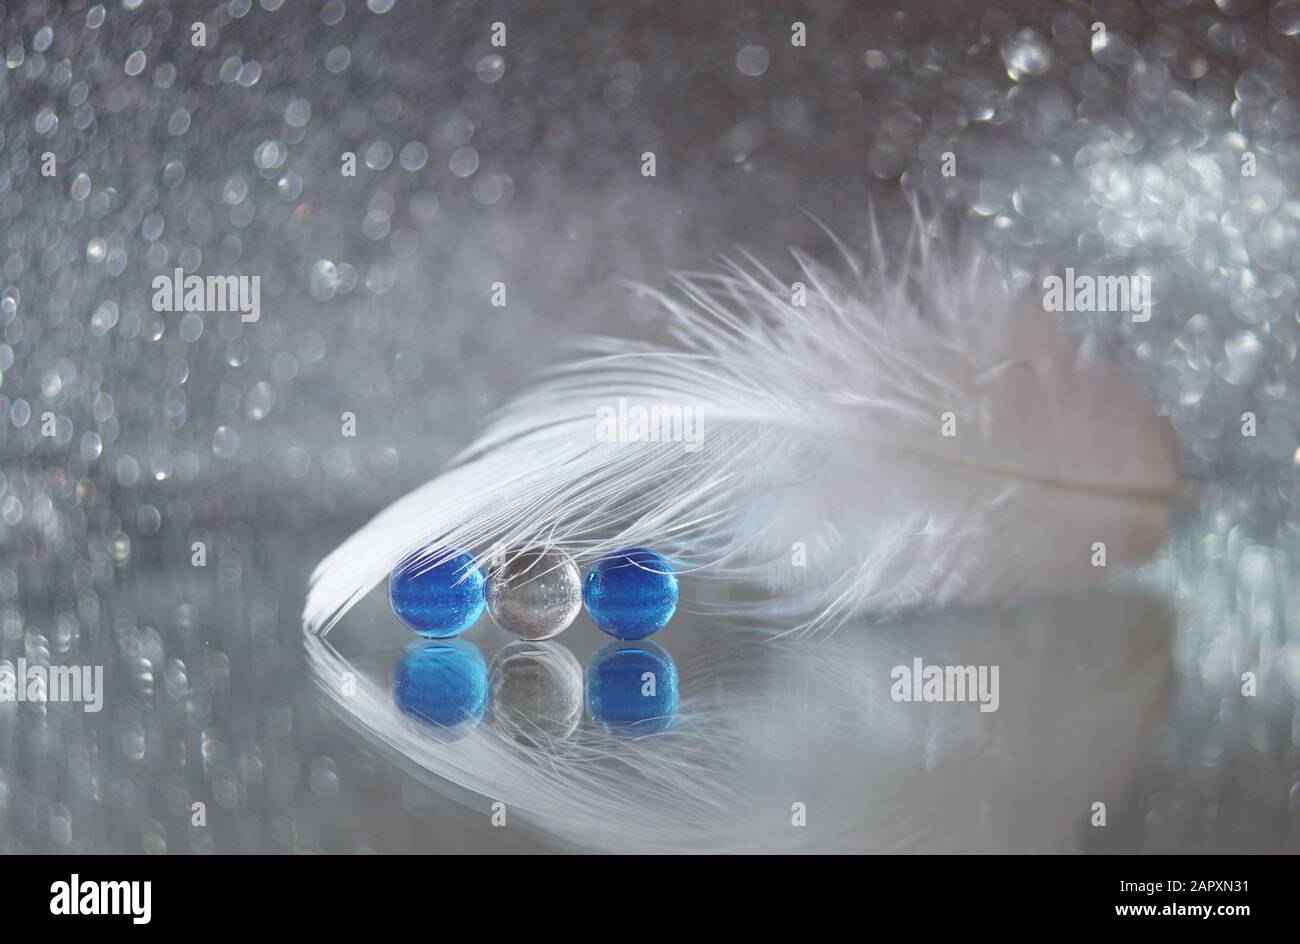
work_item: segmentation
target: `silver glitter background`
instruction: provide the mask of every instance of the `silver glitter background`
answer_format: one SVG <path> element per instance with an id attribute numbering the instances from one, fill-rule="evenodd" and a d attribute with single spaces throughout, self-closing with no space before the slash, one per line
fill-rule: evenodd
<path id="1" fill-rule="evenodd" d="M 1085 850 L 1300 850 L 1300 604 L 1295 587 L 1300 458 L 1300 1 L 1154 0 L 1144 3 L 418 3 L 409 1 L 7 2 L 0 10 L 0 660 L 105 665 L 108 695 L 99 715 L 72 705 L 0 705 L 0 852 L 382 851 L 532 848 L 535 840 L 492 828 L 349 732 L 325 707 L 304 671 L 299 616 L 310 567 L 373 512 L 434 473 L 508 395 L 585 331 L 654 336 L 653 314 L 623 288 L 746 246 L 774 264 L 791 244 L 830 258 L 831 246 L 809 214 L 861 245 L 871 204 L 890 233 L 905 221 L 907 193 L 957 236 L 983 246 L 1010 283 L 1032 287 L 1045 272 L 1150 273 L 1156 306 L 1146 325 L 1103 315 L 1068 315 L 1093 352 L 1125 363 L 1174 420 L 1195 493 L 1166 552 L 1139 576 L 1173 613 L 1172 682 L 1107 830 L 1079 834 Z M 262 318 L 153 312 L 150 280 L 173 269 L 262 276 Z M 208 48 L 190 47 L 190 23 L 208 23 Z M 190 567 L 192 541 L 208 543 L 209 567 Z M 490 306 L 490 284 L 507 283 L 508 307 Z M 1242 698 L 1240 675 L 1257 672 L 1259 695 Z M 341 152 L 357 153 L 357 177 L 339 174 Z M 209 805 L 207 826 L 189 825 L 193 801 Z M 507 23 L 507 47 L 488 44 L 493 22 Z M 639 175 L 643 151 L 656 152 L 657 177 Z M 357 414 L 358 436 L 340 436 L 342 412 Z M 1257 414 L 1258 436 L 1240 436 L 1242 412 Z M 807 47 L 790 45 L 793 21 L 807 23 Z M 57 177 L 39 173 L 45 151 L 57 155 Z M 957 155 L 957 176 L 939 174 L 944 152 Z M 40 436 L 44 413 L 56 415 L 56 436 Z"/>

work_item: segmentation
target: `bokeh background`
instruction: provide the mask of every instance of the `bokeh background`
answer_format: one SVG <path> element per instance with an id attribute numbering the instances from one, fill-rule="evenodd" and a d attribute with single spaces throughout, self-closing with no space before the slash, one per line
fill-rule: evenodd
<path id="1" fill-rule="evenodd" d="M 904 232 L 910 195 L 956 244 L 979 245 L 1009 284 L 1035 291 L 1044 272 L 1150 273 L 1156 306 L 1146 325 L 1104 314 L 1067 316 L 1090 353 L 1125 364 L 1174 422 L 1194 492 L 1166 551 L 1135 578 L 1158 599 L 1168 670 L 1140 701 L 1097 716 L 1085 758 L 1107 756 L 1106 731 L 1140 734 L 1122 755 L 1107 830 L 1088 830 L 1086 810 L 1045 808 L 1041 823 L 945 839 L 904 831 L 861 848 L 1294 851 L 1300 848 L 1300 631 L 1297 627 L 1300 284 L 1300 1 L 1178 0 L 1103 3 L 359 2 L 297 0 L 9 2 L 0 9 L 0 660 L 105 665 L 108 695 L 99 715 L 72 705 L 0 705 L 0 851 L 13 852 L 483 851 L 548 848 L 546 836 L 498 829 L 340 721 L 305 671 L 299 616 L 310 567 L 372 513 L 435 473 L 506 398 L 588 332 L 656 337 L 656 315 L 625 288 L 747 248 L 781 272 L 791 245 L 833 262 L 835 251 L 813 216 L 853 246 L 864 243 L 872 210 L 888 236 Z M 260 275 L 262 318 L 153 312 L 150 280 L 179 266 L 190 273 Z M 1087 645 L 1087 597 L 1067 621 L 1017 633 L 1008 662 L 1032 652 L 1043 689 L 1115 657 L 1113 632 Z M 1113 696 L 1106 673 L 1063 714 Z M 829 756 L 803 759 L 825 783 L 845 776 Z M 1015 768 L 1023 791 L 1039 778 L 1032 751 Z M 997 621 L 971 631 L 1000 651 Z M 190 46 L 191 23 L 207 24 L 207 48 Z M 208 567 L 191 567 L 191 544 L 208 545 Z M 1241 673 L 1257 673 L 1258 695 L 1242 697 Z M 340 174 L 341 153 L 357 154 L 357 176 Z M 194 801 L 209 805 L 206 826 L 190 824 Z M 702 627 L 676 629 L 688 655 Z M 506 308 L 489 303 L 495 281 L 507 284 Z M 357 436 L 341 436 L 342 413 L 357 415 Z M 641 176 L 643 152 L 656 153 L 657 176 Z M 912 639 L 960 638 L 918 625 Z M 57 176 L 40 175 L 43 153 L 56 155 Z M 806 24 L 807 46 L 790 44 L 795 21 Z M 1240 435 L 1245 411 L 1256 415 L 1257 436 Z M 506 24 L 506 46 L 490 45 L 494 22 Z M 956 176 L 941 175 L 943 153 L 956 155 Z M 44 413 L 54 413 L 56 436 L 40 435 Z"/>

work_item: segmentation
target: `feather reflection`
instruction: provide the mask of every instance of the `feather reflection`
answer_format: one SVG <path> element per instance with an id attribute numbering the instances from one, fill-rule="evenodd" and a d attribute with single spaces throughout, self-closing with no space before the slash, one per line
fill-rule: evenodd
<path id="1" fill-rule="evenodd" d="M 753 633 L 687 612 L 673 629 L 682 667 L 657 643 L 610 642 L 587 659 L 586 715 L 567 736 L 543 736 L 543 724 L 569 714 L 528 708 L 551 700 L 576 705 L 575 660 L 551 647 L 503 649 L 489 677 L 492 722 L 470 730 L 478 716 L 470 709 L 451 733 L 408 721 L 385 683 L 393 666 L 388 640 L 403 638 L 379 593 L 373 601 L 374 620 L 349 620 L 328 640 L 308 634 L 306 654 L 323 693 L 374 745 L 388 747 L 433 789 L 480 809 L 485 797 L 502 802 L 552 848 L 658 851 L 1078 851 L 1100 841 L 1088 822 L 1093 803 L 1104 802 L 1117 824 L 1142 815 L 1135 786 L 1144 749 L 1168 705 L 1174 612 L 1160 595 L 1119 585 L 1104 593 L 1054 595 L 1012 607 L 990 607 L 857 627 L 828 639 L 764 641 Z M 891 694 L 898 667 L 914 665 L 999 667 L 998 709 L 983 711 L 970 702 L 899 701 Z M 452 649 L 477 667 L 466 641 L 437 640 L 398 649 L 401 661 L 424 666 L 410 652 L 431 648 L 452 663 Z M 587 625 L 570 642 L 578 652 L 600 632 Z M 807 813 L 800 829 L 791 820 L 795 807 Z M 442 691 L 433 702 L 445 705 L 452 694 Z M 492 631 L 480 641 L 491 652 Z"/>

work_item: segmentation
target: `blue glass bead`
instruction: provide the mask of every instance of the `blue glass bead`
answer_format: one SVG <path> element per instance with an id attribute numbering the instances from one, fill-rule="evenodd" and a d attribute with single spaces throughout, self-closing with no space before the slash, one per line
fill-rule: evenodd
<path id="1" fill-rule="evenodd" d="M 447 551 L 440 550 L 408 561 L 393 571 L 389 579 L 388 589 L 391 607 L 400 621 L 413 631 L 425 637 L 440 638 L 457 635 L 475 624 L 484 609 L 484 575 L 472 555 L 459 551 L 444 560 Z M 440 561 L 437 566 L 430 566 L 430 561 Z"/>
<path id="2" fill-rule="evenodd" d="M 599 561 L 588 574 L 584 585 L 583 598 L 590 618 L 602 631 L 621 639 L 641 639 L 658 631 L 671 619 L 678 601 L 678 581 L 667 560 L 653 551 L 643 548 L 629 548 Z"/>
<path id="3" fill-rule="evenodd" d="M 661 732 L 670 726 L 677 711 L 678 697 L 678 672 L 672 656 L 662 647 L 652 642 L 643 641 L 636 643 L 609 643 L 594 654 L 587 675 L 587 698 L 589 715 L 595 720 L 614 727 L 627 729 L 636 733 Z"/>
<path id="4" fill-rule="evenodd" d="M 442 740 L 454 740 L 464 736 L 483 720 L 487 699 L 488 681 L 486 664 L 477 646 L 462 640 L 412 643 L 405 648 L 392 672 L 391 689 L 394 702 L 402 713 L 435 730 Z"/>

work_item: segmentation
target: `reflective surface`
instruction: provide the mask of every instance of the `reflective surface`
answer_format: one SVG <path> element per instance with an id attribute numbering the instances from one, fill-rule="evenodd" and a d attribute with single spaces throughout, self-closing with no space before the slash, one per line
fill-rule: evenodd
<path id="1" fill-rule="evenodd" d="M 368 653 L 392 633 L 364 603 L 351 624 L 307 645 L 314 673 L 337 712 L 371 742 L 390 745 L 390 758 L 418 769 L 422 780 L 449 796 L 464 796 L 468 818 L 489 801 L 506 804 L 512 819 L 557 848 L 680 850 L 1064 851 L 1107 848 L 1117 832 L 1129 843 L 1146 828 L 1138 825 L 1154 744 L 1174 708 L 1177 677 L 1171 645 L 1185 630 L 1161 593 L 1117 579 L 1088 592 L 889 625 L 854 625 L 830 639 L 767 642 L 738 627 L 692 619 L 673 654 L 650 641 L 601 643 L 599 630 L 581 620 L 570 636 L 585 665 L 588 716 L 565 738 L 516 739 L 513 729 L 484 725 L 452 746 L 392 720 L 387 691 L 362 685 L 353 697 L 341 693 L 341 674 L 372 657 L 345 658 L 336 646 Z M 992 712 L 970 703 L 908 702 L 894 698 L 895 671 L 918 660 L 927 665 L 996 666 L 998 691 Z M 1107 833 L 1089 827 L 1093 803 L 1107 809 Z M 478 644 L 489 652 L 505 634 L 484 634 Z M 799 803 L 805 824 L 791 824 Z"/>
<path id="2" fill-rule="evenodd" d="M 660 646 L 649 642 L 608 644 L 593 655 L 587 678 L 587 703 L 590 716 L 594 721 L 638 733 L 667 730 L 678 710 L 678 670 L 670 654 Z"/>
<path id="3" fill-rule="evenodd" d="M 543 744 L 552 739 L 565 739 L 575 731 L 579 723 L 583 701 L 583 679 L 581 666 L 571 652 L 561 644 L 526 641 L 518 641 L 501 648 L 493 658 L 489 669 L 492 719 L 506 734 L 526 743 Z"/>
<path id="4" fill-rule="evenodd" d="M 453 740 L 462 737 L 481 722 L 485 711 L 487 691 L 487 668 L 477 648 L 466 642 L 456 640 L 447 642 L 413 643 L 406 647 L 393 670 L 391 686 L 393 699 L 399 710 L 429 728 L 432 735 L 440 739 Z"/>
<path id="5" fill-rule="evenodd" d="M 0 496 L 0 662 L 106 667 L 105 707 L 0 703 L 0 850 L 7 852 L 493 851 L 609 845 L 612 821 L 623 848 L 691 844 L 691 832 L 718 847 L 810 842 L 878 850 L 1294 851 L 1300 847 L 1300 652 L 1298 439 L 1300 56 L 1293 0 L 1108 5 L 1100 38 L 1086 8 L 1037 2 L 830 3 L 804 11 L 806 47 L 762 5 L 674 2 L 509 6 L 509 45 L 494 49 L 480 8 L 236 1 L 211 10 L 209 48 L 193 49 L 182 4 L 69 2 L 8 5 L 0 29 Z M 378 510 L 440 469 L 509 394 L 587 331 L 660 338 L 664 328 L 622 280 L 666 287 L 665 273 L 745 248 L 794 281 L 789 245 L 831 262 L 837 251 L 806 211 L 860 250 L 871 198 L 887 241 L 909 224 L 902 194 L 916 192 L 941 229 L 978 244 L 1007 280 L 1037 292 L 1043 272 L 1151 273 L 1156 304 L 1145 325 L 1095 312 L 1067 315 L 1090 355 L 1121 362 L 1171 415 L 1194 491 L 1166 549 L 1133 579 L 1151 598 L 1088 593 L 1023 609 L 845 628 L 804 648 L 771 647 L 684 604 L 665 634 L 680 672 L 680 716 L 668 732 L 611 745 L 581 725 L 561 744 L 571 772 L 635 764 L 639 775 L 574 819 L 550 759 L 510 739 L 476 792 L 451 785 L 458 752 L 497 742 L 486 723 L 453 744 L 434 744 L 394 710 L 387 681 L 408 633 L 376 593 L 327 638 L 338 653 L 301 638 L 299 615 L 311 567 Z M 889 701 L 890 669 L 913 660 L 1002 666 L 999 711 Z M 149 280 L 179 264 L 188 273 L 261 276 L 262 318 L 153 311 Z M 606 638 L 581 615 L 563 639 L 582 665 Z M 505 789 L 520 828 L 491 829 L 486 799 Z M 483 620 L 470 634 L 488 657 L 509 640 Z M 358 697 L 344 703 L 334 671 L 358 673 Z M 703 785 L 686 807 L 661 806 L 686 784 Z M 792 802 L 809 808 L 803 835 L 790 826 Z M 1107 828 L 1088 825 L 1093 802 L 1107 802 Z M 658 177 L 639 175 L 644 150 L 658 154 Z M 357 156 L 357 177 L 339 173 L 345 147 Z M 400 751 L 372 734 L 393 723 Z M 505 308 L 490 304 L 495 281 L 507 287 Z M 44 153 L 56 155 L 57 176 L 39 173 Z M 743 840 L 737 822 L 772 824 Z"/>

